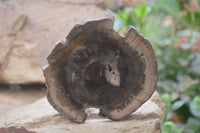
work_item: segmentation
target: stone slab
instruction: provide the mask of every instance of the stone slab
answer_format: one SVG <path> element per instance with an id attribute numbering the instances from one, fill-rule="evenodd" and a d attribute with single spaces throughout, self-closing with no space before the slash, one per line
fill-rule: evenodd
<path id="1" fill-rule="evenodd" d="M 0 48 L 0 84 L 23 84 L 44 83 L 44 79 L 42 70 L 42 66 L 43 66 L 47 63 L 46 59 L 48 55 L 58 40 L 65 40 L 65 38 L 68 33 L 75 24 L 84 22 L 87 19 L 96 19 L 101 18 L 106 16 L 104 11 L 96 6 L 95 1 L 91 0 L 87 2 L 83 0 L 74 2 L 66 1 L 56 2 L 56 0 L 34 1 L 19 0 L 17 1 L 4 1 L 0 2 L 0 39 L 1 43 Z"/>
<path id="2" fill-rule="evenodd" d="M 33 131 L 39 133 L 95 133 L 119 133 L 123 132 L 130 133 L 161 133 L 161 126 L 165 113 L 165 106 L 162 102 L 157 92 L 155 92 L 151 98 L 140 108 L 134 113 L 132 115 L 121 121 L 112 121 L 104 117 L 100 117 L 98 114 L 98 109 L 93 108 L 86 110 L 89 115 L 85 123 L 81 124 L 74 123 L 70 121 L 56 112 L 49 104 L 45 96 L 44 97 L 30 104 L 11 109 L 4 113 L 0 113 L 0 128 L 4 127 L 12 127 L 10 126 L 19 127 L 25 127 L 29 131 Z"/>

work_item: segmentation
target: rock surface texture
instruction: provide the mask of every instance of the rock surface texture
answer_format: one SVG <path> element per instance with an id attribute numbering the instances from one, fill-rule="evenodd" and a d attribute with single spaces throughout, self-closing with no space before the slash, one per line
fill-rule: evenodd
<path id="1" fill-rule="evenodd" d="M 102 1 L 100 0 L 82 0 L 78 1 L 68 0 L 63 0 L 59 1 L 57 0 L 35 1 L 17 0 L 19 1 L 0 1 L 0 63 L 0 83 L 9 84 L 21 84 L 40 83 L 44 83 L 44 79 L 41 67 L 47 63 L 46 60 L 47 56 L 57 41 L 61 38 L 65 38 L 66 35 L 74 25 L 76 23 L 84 22 L 85 19 L 100 18 L 105 17 L 105 12 L 101 9 L 96 6 Z"/>
<path id="2" fill-rule="evenodd" d="M 165 106 L 162 102 L 157 92 L 154 93 L 150 99 L 144 104 L 134 113 L 122 121 L 112 121 L 105 117 L 100 117 L 98 114 L 99 111 L 96 109 L 87 109 L 88 117 L 85 123 L 81 124 L 77 124 L 68 120 L 53 109 L 48 102 L 46 98 L 42 98 L 38 100 L 31 99 L 27 99 L 28 96 L 36 96 L 36 91 L 29 93 L 29 91 L 26 93 L 20 93 L 4 91 L 1 91 L 0 96 L 0 103 L 1 109 L 6 106 L 7 111 L 0 113 L 0 128 L 8 128 L 12 126 L 18 128 L 22 127 L 29 131 L 40 133 L 123 133 L 121 132 L 130 133 L 161 133 L 161 126 L 165 113 Z M 20 97 L 24 97 L 25 94 L 26 98 L 22 100 Z M 31 104 L 26 104 L 31 101 L 35 101 Z M 37 93 L 41 96 L 41 92 Z M 11 98 L 10 94 L 14 95 Z M 17 104 L 19 106 L 12 106 Z M 3 105 L 7 102 L 7 105 Z M 12 99 L 14 96 L 15 100 Z M 7 99 L 5 102 L 5 97 Z M 8 108 L 9 104 L 11 106 Z M 23 101 L 26 100 L 26 103 Z"/>

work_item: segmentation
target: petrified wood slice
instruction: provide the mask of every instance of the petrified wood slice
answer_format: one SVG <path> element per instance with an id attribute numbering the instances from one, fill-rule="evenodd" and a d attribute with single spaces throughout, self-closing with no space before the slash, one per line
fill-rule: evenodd
<path id="1" fill-rule="evenodd" d="M 84 109 L 91 107 L 100 108 L 101 112 L 100 114 L 104 115 L 113 120 L 120 120 L 137 110 L 142 104 L 150 98 L 156 88 L 157 80 L 157 63 L 155 55 L 151 45 L 148 40 L 141 36 L 131 25 L 124 36 L 122 36 L 113 30 L 113 18 L 104 18 L 106 19 L 86 21 L 84 24 L 79 24 L 74 27 L 66 38 L 66 42 L 62 41 L 59 42 L 48 57 L 48 64 L 45 69 L 44 73 L 48 90 L 48 99 L 51 105 L 59 112 L 74 121 L 80 123 L 84 122 L 87 116 Z"/>

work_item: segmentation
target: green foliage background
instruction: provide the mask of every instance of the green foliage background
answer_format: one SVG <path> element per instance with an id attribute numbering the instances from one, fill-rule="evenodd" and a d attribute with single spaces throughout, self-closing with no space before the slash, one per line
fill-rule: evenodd
<path id="1" fill-rule="evenodd" d="M 194 0 L 149 0 L 146 5 L 137 5 L 134 7 L 125 7 L 117 12 L 116 13 L 109 10 L 107 11 L 109 15 L 115 16 L 115 21 L 114 25 L 115 29 L 121 33 L 125 32 L 129 25 L 133 25 L 137 30 L 150 40 L 152 44 L 157 57 L 158 65 L 158 72 L 159 80 L 157 88 L 161 98 L 167 107 L 165 119 L 162 128 L 163 133 L 178 133 L 182 132 L 195 133 L 200 133 L 200 45 L 200 7 L 200 1 Z M 173 118 L 174 117 L 178 118 L 178 121 L 174 121 Z M 199 53 L 196 47 L 196 46 L 199 46 Z"/>

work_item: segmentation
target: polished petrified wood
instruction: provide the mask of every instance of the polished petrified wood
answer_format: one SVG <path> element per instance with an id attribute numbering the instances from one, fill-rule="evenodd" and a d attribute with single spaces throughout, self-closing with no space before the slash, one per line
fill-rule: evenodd
<path id="1" fill-rule="evenodd" d="M 74 27 L 66 38 L 66 42 L 62 41 L 58 42 L 54 49 L 48 57 L 48 65 L 44 68 L 44 73 L 48 90 L 47 98 L 51 105 L 60 113 L 64 115 L 73 121 L 80 123 L 83 123 L 87 117 L 85 109 L 92 107 L 100 108 L 100 115 L 105 116 L 113 120 L 120 120 L 137 110 L 142 104 L 150 98 L 156 88 L 157 80 L 157 63 L 155 55 L 151 45 L 148 40 L 136 31 L 134 27 L 130 26 L 125 35 L 123 36 L 113 30 L 113 18 L 103 18 L 105 19 L 87 21 L 83 24 L 76 24 Z"/>

